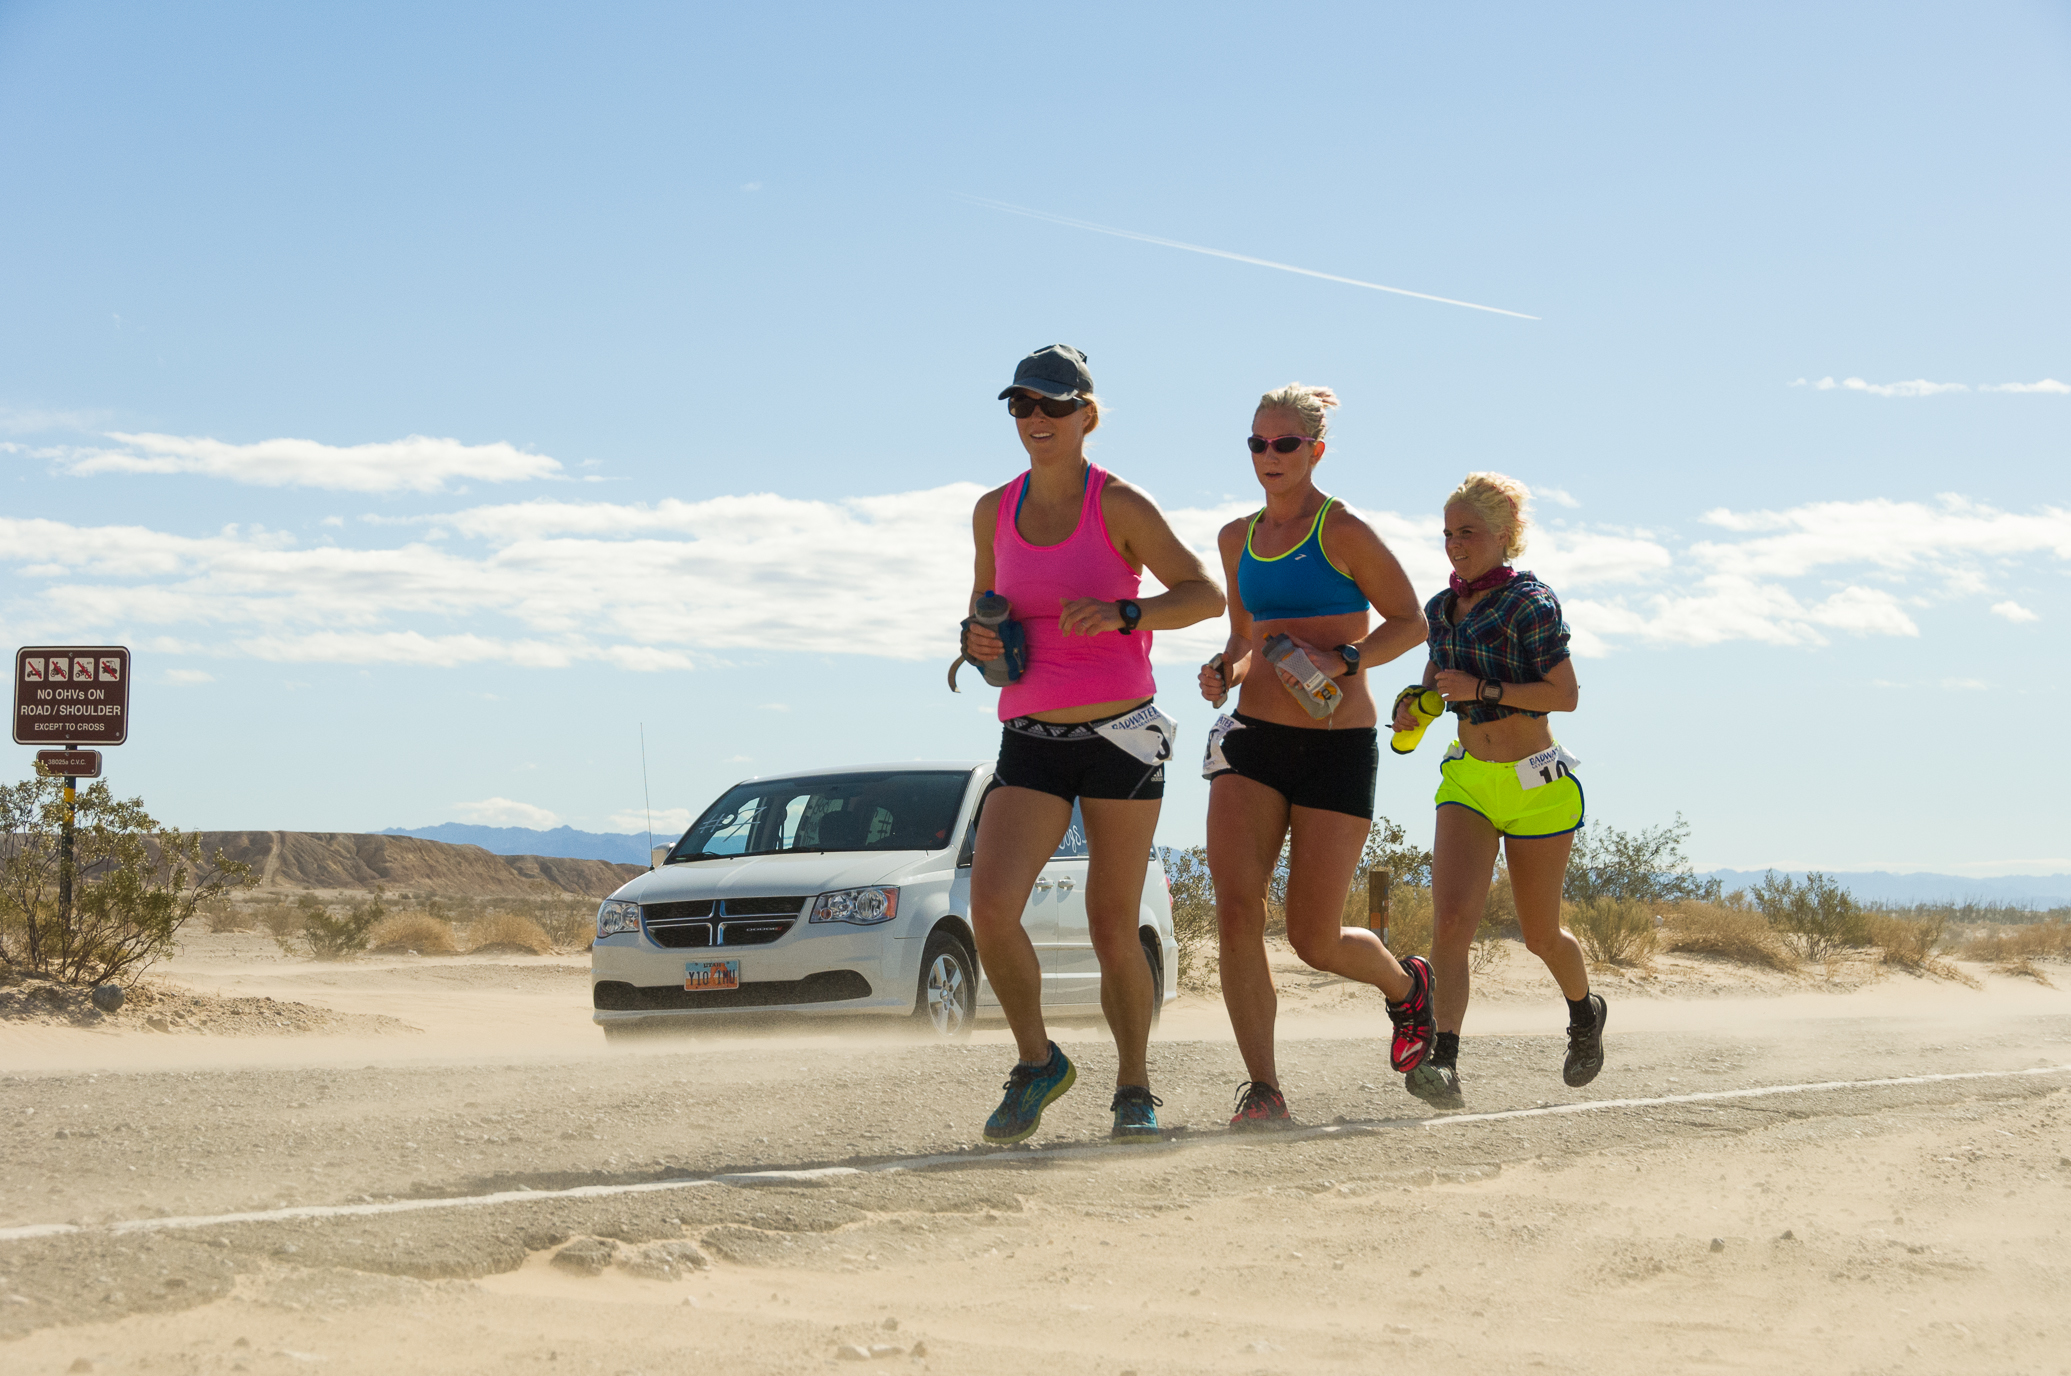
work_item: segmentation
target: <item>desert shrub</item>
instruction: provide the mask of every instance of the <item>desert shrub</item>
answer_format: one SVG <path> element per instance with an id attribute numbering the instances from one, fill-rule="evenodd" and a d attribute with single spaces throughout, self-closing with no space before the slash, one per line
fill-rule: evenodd
<path id="1" fill-rule="evenodd" d="M 585 901 L 572 902 L 550 902 L 543 904 L 534 918 L 546 932 L 555 948 L 561 950 L 586 950 L 594 943 L 597 904 Z"/>
<path id="2" fill-rule="evenodd" d="M 1594 898 L 1614 898 L 1655 905 L 1684 899 L 1717 902 L 1721 896 L 1721 880 L 1695 877 L 1682 849 L 1691 828 L 1678 813 L 1673 823 L 1626 832 L 1602 822 L 1591 822 L 1575 833 L 1563 887 L 1563 899 L 1577 902 Z"/>
<path id="3" fill-rule="evenodd" d="M 1657 931 L 1652 905 L 1630 899 L 1604 896 L 1562 904 L 1563 922 L 1576 937 L 1589 960 L 1599 965 L 1641 965 L 1655 952 Z"/>
<path id="4" fill-rule="evenodd" d="M 1955 972 L 1935 956 L 1945 934 L 1947 920 L 1937 915 L 1918 918 L 1910 918 L 1874 911 L 1865 914 L 1865 925 L 1870 942 L 1878 949 L 1880 963 L 1920 973 L 1938 974 Z"/>
<path id="5" fill-rule="evenodd" d="M 1810 872 L 1802 884 L 1772 870 L 1749 893 L 1750 900 L 1772 927 L 1791 936 L 1807 960 L 1822 961 L 1847 948 L 1858 948 L 1871 944 L 1867 914 L 1850 893 L 1821 872 Z"/>
<path id="6" fill-rule="evenodd" d="M 173 950 L 179 931 L 201 907 L 251 883 L 250 867 L 221 853 L 205 858 L 198 835 L 163 826 L 144 809 L 141 798 L 117 799 L 104 779 L 76 791 L 71 806 L 73 842 L 68 871 L 61 844 L 67 808 L 63 782 L 39 764 L 33 777 L 0 789 L 0 967 L 68 984 L 90 984 L 133 978 Z M 70 909 L 60 909 L 60 891 L 69 880 Z"/>
<path id="7" fill-rule="evenodd" d="M 1684 901 L 1667 908 L 1659 937 L 1661 948 L 1669 951 L 1713 956 L 1787 972 L 1795 970 L 1800 962 L 1793 948 L 1758 911 L 1723 903 Z"/>
<path id="8" fill-rule="evenodd" d="M 367 934 L 368 947 L 375 952 L 394 953 L 413 951 L 421 955 L 441 955 L 458 953 L 450 924 L 426 912 L 409 912 L 389 915 L 374 925 Z"/>
<path id="9" fill-rule="evenodd" d="M 300 954 L 304 949 L 300 939 L 312 915 L 323 914 L 324 906 L 313 894 L 302 893 L 291 903 L 274 900 L 255 912 L 256 921 L 276 942 L 285 953 Z"/>
<path id="10" fill-rule="evenodd" d="M 551 953 L 553 945 L 545 930 L 531 918 L 515 912 L 497 912 L 473 922 L 468 929 L 469 949 L 471 953 L 525 952 L 542 955 Z"/>
<path id="11" fill-rule="evenodd" d="M 1177 976 L 1182 987 L 1205 988 L 1218 946 L 1218 922 L 1215 893 L 1203 846 L 1165 849 L 1162 856 L 1170 895 L 1172 923 L 1177 955 Z"/>
<path id="12" fill-rule="evenodd" d="M 1962 946 L 1959 953 L 1963 958 L 1989 963 L 2004 972 L 2028 976 L 2046 984 L 2051 983 L 2035 961 L 2071 961 L 2071 922 L 2061 918 L 2052 919 L 2008 927 L 1994 926 L 1975 933 Z"/>
<path id="13" fill-rule="evenodd" d="M 367 949 L 369 934 L 390 914 L 378 895 L 368 902 L 334 914 L 310 898 L 314 911 L 307 913 L 300 938 L 313 957 L 320 960 L 344 959 Z"/>
<path id="14" fill-rule="evenodd" d="M 207 930 L 217 934 L 249 931 L 252 927 L 252 918 L 250 913 L 231 901 L 227 896 L 220 895 L 198 907 L 197 913 Z"/>

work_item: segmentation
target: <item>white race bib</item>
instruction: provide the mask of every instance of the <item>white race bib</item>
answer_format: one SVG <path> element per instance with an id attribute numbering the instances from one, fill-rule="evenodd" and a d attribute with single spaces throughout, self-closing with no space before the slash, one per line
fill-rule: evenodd
<path id="1" fill-rule="evenodd" d="M 1171 758 L 1178 725 L 1177 720 L 1162 712 L 1153 702 L 1123 716 L 1095 726 L 1095 730 L 1130 755 L 1147 765 L 1158 765 Z"/>
<path id="2" fill-rule="evenodd" d="M 1202 778 L 1209 779 L 1232 768 L 1226 758 L 1223 749 L 1224 740 L 1233 730 L 1242 729 L 1242 724 L 1229 715 L 1224 714 L 1219 716 L 1208 735 L 1202 767 Z"/>
<path id="3" fill-rule="evenodd" d="M 1568 776 L 1579 768 L 1579 760 L 1559 745 L 1555 744 L 1516 763 L 1514 767 L 1522 788 L 1528 790 L 1536 789 Z"/>

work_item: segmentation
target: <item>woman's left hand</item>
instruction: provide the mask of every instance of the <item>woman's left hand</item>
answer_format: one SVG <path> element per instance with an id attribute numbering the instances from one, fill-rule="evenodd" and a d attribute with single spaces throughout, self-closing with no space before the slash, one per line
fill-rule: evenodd
<path id="1" fill-rule="evenodd" d="M 1434 687 L 1448 703 L 1472 702 L 1478 700 L 1478 691 L 1483 680 L 1477 676 L 1456 670 L 1445 669 L 1436 671 Z"/>
<path id="2" fill-rule="evenodd" d="M 1324 649 L 1290 636 L 1296 648 L 1300 650 L 1319 671 L 1329 678 L 1335 679 L 1343 676 L 1347 667 L 1342 657 L 1333 650 Z M 1297 679 L 1275 664 L 1275 668 L 1286 685 L 1306 691 Z"/>
<path id="3" fill-rule="evenodd" d="M 1106 631 L 1119 631 L 1123 623 L 1118 603 L 1086 598 L 1063 602 L 1059 624 L 1062 634 L 1091 636 Z"/>

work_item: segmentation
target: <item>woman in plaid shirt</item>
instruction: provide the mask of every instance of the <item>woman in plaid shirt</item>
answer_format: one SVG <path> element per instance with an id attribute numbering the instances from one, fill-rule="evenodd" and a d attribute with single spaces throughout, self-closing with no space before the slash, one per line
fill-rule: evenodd
<path id="1" fill-rule="evenodd" d="M 1522 936 L 1559 983 L 1570 1012 L 1564 1079 L 1571 1086 L 1587 1085 L 1602 1068 L 1605 1001 L 1590 991 L 1586 960 L 1574 936 L 1561 926 L 1559 905 L 1574 832 L 1584 823 L 1584 802 L 1577 761 L 1554 741 L 1547 714 L 1576 710 L 1578 689 L 1559 601 L 1551 587 L 1509 563 L 1525 549 L 1530 492 L 1525 485 L 1500 473 L 1472 473 L 1446 501 L 1444 537 L 1452 569 L 1449 586 L 1426 604 L 1430 657 L 1422 681 L 1395 699 L 1395 729 L 1416 729 L 1409 701 L 1422 689 L 1436 689 L 1458 719 L 1458 738 L 1442 760 L 1432 866 L 1435 1043 L 1427 1059 L 1406 1077 L 1410 1092 L 1441 1106 L 1461 1103 L 1457 1047 L 1470 992 L 1469 950 L 1485 908 L 1499 845 L 1507 860 Z"/>

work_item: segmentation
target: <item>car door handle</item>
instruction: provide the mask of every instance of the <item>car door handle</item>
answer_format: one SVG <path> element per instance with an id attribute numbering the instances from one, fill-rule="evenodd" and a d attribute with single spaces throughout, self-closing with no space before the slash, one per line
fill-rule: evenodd
<path id="1" fill-rule="evenodd" d="M 1073 890 L 1075 886 L 1072 878 L 1068 876 L 1062 876 L 1056 882 L 1057 886 L 1060 891 L 1069 892 Z"/>
<path id="2" fill-rule="evenodd" d="M 1037 878 L 1034 886 L 1036 890 L 1046 892 L 1052 888 L 1052 882 L 1047 876 Z"/>

